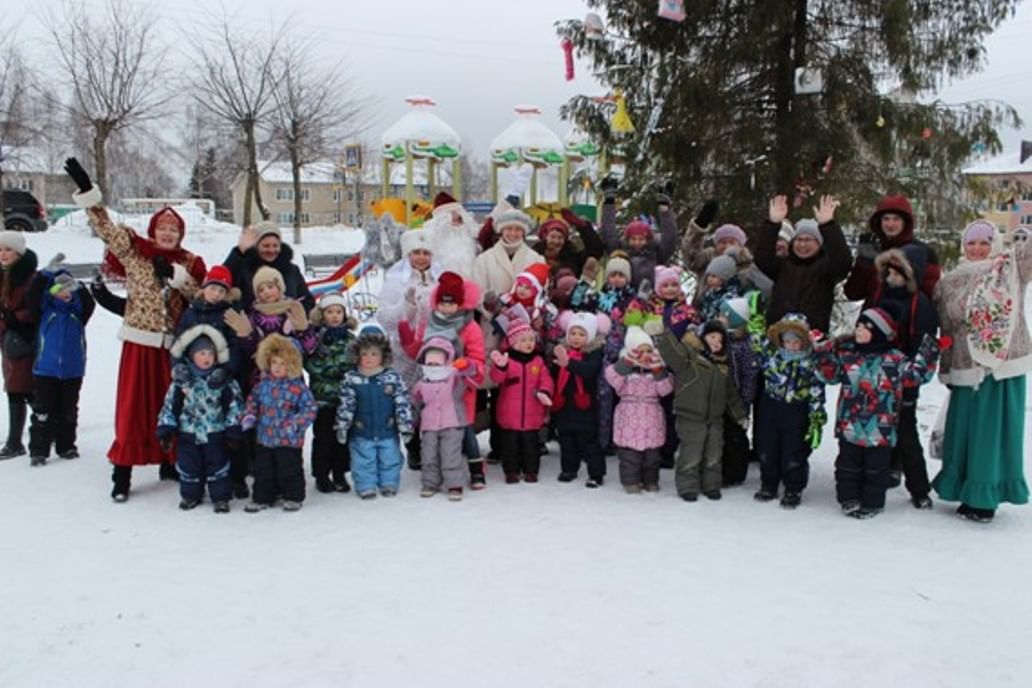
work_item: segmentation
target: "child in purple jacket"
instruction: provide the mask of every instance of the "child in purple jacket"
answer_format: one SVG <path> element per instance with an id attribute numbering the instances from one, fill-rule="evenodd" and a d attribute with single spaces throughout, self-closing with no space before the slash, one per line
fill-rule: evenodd
<path id="1" fill-rule="evenodd" d="M 314 421 L 317 411 L 317 404 L 302 376 L 302 357 L 295 344 L 287 338 L 277 334 L 270 334 L 259 345 L 255 361 L 262 375 L 248 396 L 241 425 L 244 430 L 256 429 L 254 480 L 252 502 L 245 506 L 245 511 L 252 512 L 262 511 L 272 505 L 278 496 L 282 496 L 284 511 L 296 511 L 300 509 L 305 496 L 305 482 L 302 463 L 302 448 L 306 431 Z"/>
<path id="2" fill-rule="evenodd" d="M 415 360 L 420 366 L 420 379 L 413 387 L 411 400 L 420 410 L 420 439 L 422 488 L 419 496 L 429 498 L 443 489 L 447 490 L 449 501 L 461 501 L 463 494 L 463 486 L 469 478 L 469 468 L 462 451 L 465 429 L 471 422 L 467 415 L 464 395 L 467 387 L 476 387 L 472 383 L 476 368 L 463 358 L 455 359 L 453 344 L 443 337 L 431 337 L 421 348 Z"/>

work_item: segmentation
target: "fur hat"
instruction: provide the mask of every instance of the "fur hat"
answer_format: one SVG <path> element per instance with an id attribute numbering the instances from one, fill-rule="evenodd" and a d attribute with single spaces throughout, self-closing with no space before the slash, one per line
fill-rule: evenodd
<path id="1" fill-rule="evenodd" d="M 730 224 L 724 224 L 716 229 L 711 237 L 714 244 L 722 240 L 729 239 L 733 239 L 744 247 L 748 240 L 747 234 L 738 225 Z"/>
<path id="2" fill-rule="evenodd" d="M 815 219 L 805 218 L 798 221 L 795 226 L 795 232 L 793 240 L 801 236 L 809 236 L 815 239 L 819 245 L 823 246 L 824 238 Z"/>
<path id="3" fill-rule="evenodd" d="M 514 318 L 507 323 L 506 334 L 507 340 L 510 346 L 514 346 L 518 338 L 522 335 L 528 332 L 537 335 L 531 327 L 529 323 L 519 318 Z"/>
<path id="4" fill-rule="evenodd" d="M 280 289 L 282 297 L 286 297 L 286 289 L 284 279 L 282 275 L 277 269 L 270 266 L 261 266 L 254 274 L 252 281 L 253 293 L 257 296 L 260 285 L 271 282 L 276 284 Z"/>
<path id="5" fill-rule="evenodd" d="M 872 307 L 864 310 L 859 316 L 858 324 L 864 324 L 872 333 L 874 343 L 881 344 L 894 341 L 897 336 L 897 322 L 893 315 L 886 309 L 882 307 Z"/>
<path id="6" fill-rule="evenodd" d="M 706 335 L 716 333 L 720 335 L 722 340 L 721 352 L 726 352 L 727 348 L 727 330 L 721 321 L 715 319 L 711 319 L 704 323 L 699 336 L 704 350 L 710 349 L 705 340 Z"/>
<path id="7" fill-rule="evenodd" d="M 436 218 L 454 211 L 461 210 L 463 207 L 455 198 L 446 192 L 442 191 L 437 193 L 433 200 L 432 211 L 432 216 Z"/>
<path id="8" fill-rule="evenodd" d="M 352 361 L 357 365 L 360 358 L 360 354 L 363 349 L 377 348 L 382 352 L 382 364 L 385 368 L 391 365 L 392 359 L 392 352 L 389 340 L 381 328 L 375 326 L 365 326 L 351 344 L 348 353 L 348 360 Z"/>
<path id="9" fill-rule="evenodd" d="M 644 221 L 640 220 L 636 220 L 629 223 L 625 228 L 623 234 L 624 238 L 627 239 L 637 236 L 643 237 L 651 240 L 653 233 L 652 227 Z"/>
<path id="10" fill-rule="evenodd" d="M 538 226 L 537 235 L 540 240 L 544 241 L 549 233 L 555 231 L 562 234 L 564 241 L 568 239 L 570 230 L 569 225 L 563 220 L 559 218 L 550 218 Z"/>
<path id="11" fill-rule="evenodd" d="M 565 324 L 563 329 L 567 335 L 572 327 L 578 327 L 584 330 L 587 335 L 588 342 L 593 341 L 598 334 L 598 319 L 596 315 L 588 312 L 578 312 L 573 314 Z"/>
<path id="12" fill-rule="evenodd" d="M 24 236 L 21 231 L 8 230 L 0 231 L 0 246 L 14 251 L 20 255 L 24 255 L 26 251 L 26 241 Z"/>
<path id="13" fill-rule="evenodd" d="M 992 223 L 983 219 L 979 219 L 968 224 L 963 233 L 962 240 L 962 245 L 966 245 L 975 241 L 986 241 L 990 243 L 994 241 L 996 233 L 996 226 Z"/>
<path id="14" fill-rule="evenodd" d="M 185 222 L 182 216 L 171 207 L 167 206 L 154 213 L 151 217 L 148 224 L 147 234 L 151 239 L 155 238 L 156 228 L 162 219 L 169 219 L 177 226 L 179 233 L 179 241 L 181 242 L 185 234 Z"/>
<path id="15" fill-rule="evenodd" d="M 438 279 L 435 304 L 440 303 L 452 303 L 457 305 L 461 308 L 465 300 L 464 281 L 462 277 L 454 272 L 447 271 L 442 273 Z"/>
<path id="16" fill-rule="evenodd" d="M 809 333 L 810 329 L 809 324 L 805 316 L 799 313 L 788 313 L 782 317 L 779 321 L 770 325 L 767 331 L 767 335 L 770 340 L 775 346 L 780 348 L 784 346 L 783 341 L 783 336 L 790 332 L 799 337 L 803 343 L 805 349 L 810 347 Z"/>
<path id="17" fill-rule="evenodd" d="M 223 265 L 214 265 L 208 271 L 201 285 L 202 289 L 210 284 L 217 284 L 225 288 L 228 292 L 233 286 L 232 274 L 228 268 Z"/>
<path id="18" fill-rule="evenodd" d="M 875 266 L 883 281 L 887 275 L 887 271 L 891 268 L 903 275 L 906 281 L 907 290 L 912 293 L 916 292 L 918 287 L 914 268 L 907 256 L 901 249 L 891 249 L 880 254 L 875 258 Z"/>
<path id="19" fill-rule="evenodd" d="M 190 352 L 194 342 L 203 337 L 211 344 L 216 353 L 216 359 L 219 364 L 226 364 L 229 360 L 230 354 L 228 344 L 224 336 L 218 329 L 211 325 L 202 323 L 190 327 L 185 330 L 174 340 L 169 352 L 172 359 L 179 359 Z"/>
<path id="20" fill-rule="evenodd" d="M 267 221 L 262 221 L 253 226 L 258 235 L 257 240 L 259 242 L 264 238 L 268 236 L 274 236 L 282 242 L 282 236 L 280 227 L 274 223 Z"/>
<path id="21" fill-rule="evenodd" d="M 523 231 L 525 236 L 530 234 L 534 228 L 534 222 L 531 217 L 516 209 L 502 211 L 494 218 L 493 225 L 495 232 L 500 234 L 503 228 L 510 225 L 520 227 Z"/>
<path id="22" fill-rule="evenodd" d="M 740 297 L 722 299 L 719 305 L 719 311 L 727 320 L 729 329 L 736 330 L 748 324 L 750 316 L 750 311 L 748 299 Z"/>
<path id="23" fill-rule="evenodd" d="M 604 273 L 604 277 L 607 281 L 609 276 L 614 273 L 620 273 L 630 280 L 631 276 L 631 266 L 629 260 L 621 255 L 611 255 L 607 261 Z"/>
<path id="24" fill-rule="evenodd" d="M 725 254 L 714 257 L 709 263 L 705 271 L 704 276 L 714 275 L 724 281 L 731 279 L 737 274 L 737 265 L 733 257 Z"/>
<path id="25" fill-rule="evenodd" d="M 680 279 L 681 273 L 680 269 L 674 266 L 666 266 L 658 265 L 654 271 L 654 288 L 658 289 L 664 284 L 673 281 L 680 285 Z"/>
<path id="26" fill-rule="evenodd" d="M 402 256 L 407 256 L 416 250 L 424 250 L 433 253 L 430 233 L 422 229 L 410 229 L 402 232 L 400 239 L 400 244 Z"/>
<path id="27" fill-rule="evenodd" d="M 269 372 L 272 358 L 277 357 L 282 359 L 287 365 L 287 378 L 300 378 L 302 374 L 302 355 L 297 345 L 290 338 L 274 333 L 266 336 L 259 344 L 255 358 L 257 366 L 262 372 Z"/>

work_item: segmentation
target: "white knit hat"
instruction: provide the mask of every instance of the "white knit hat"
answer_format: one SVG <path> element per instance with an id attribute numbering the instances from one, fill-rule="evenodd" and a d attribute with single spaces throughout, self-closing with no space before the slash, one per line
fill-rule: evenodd
<path id="1" fill-rule="evenodd" d="M 253 226 L 257 233 L 259 243 L 265 236 L 274 236 L 282 241 L 282 236 L 280 227 L 274 223 L 269 221 L 262 221 Z"/>
<path id="2" fill-rule="evenodd" d="M 410 229 L 404 231 L 401 235 L 400 243 L 402 255 L 407 256 L 414 251 L 420 249 L 428 251 L 432 253 L 431 239 L 429 231 L 421 229 Z"/>
<path id="3" fill-rule="evenodd" d="M 598 332 L 598 319 L 596 315 L 586 312 L 577 312 L 570 317 L 565 327 L 565 331 L 567 335 L 572 327 L 578 327 L 584 330 L 587 336 L 589 342 L 594 340 Z"/>
<path id="4" fill-rule="evenodd" d="M 318 301 L 317 305 L 320 309 L 325 311 L 325 309 L 331 306 L 340 306 L 347 314 L 347 302 L 343 294 L 335 292 L 331 292 L 322 296 Z"/>
<path id="5" fill-rule="evenodd" d="M 624 341 L 624 345 L 620 354 L 621 358 L 636 350 L 643 345 L 655 346 L 653 340 L 642 328 L 635 326 L 629 326 L 626 331 Z"/>
<path id="6" fill-rule="evenodd" d="M 0 232 L 0 247 L 11 249 L 20 255 L 24 255 L 26 248 L 26 241 L 24 236 L 21 231 L 6 230 Z"/>

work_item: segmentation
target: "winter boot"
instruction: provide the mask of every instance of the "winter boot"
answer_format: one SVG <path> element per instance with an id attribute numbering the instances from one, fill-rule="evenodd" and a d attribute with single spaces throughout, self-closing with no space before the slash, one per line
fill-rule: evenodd
<path id="1" fill-rule="evenodd" d="M 777 498 L 777 490 L 761 487 L 754 495 L 754 500 L 761 502 L 769 502 Z"/>
<path id="2" fill-rule="evenodd" d="M 174 481 L 178 482 L 179 478 L 179 475 L 173 463 L 161 463 L 159 466 L 159 481 Z"/>
<path id="3" fill-rule="evenodd" d="M 698 493 L 686 493 L 681 495 L 680 495 L 683 500 L 687 502 L 696 502 L 698 498 Z"/>
<path id="4" fill-rule="evenodd" d="M 958 516 L 977 523 L 987 524 L 992 522 L 995 513 L 994 510 L 978 509 L 962 503 L 957 510 Z"/>
<path id="5" fill-rule="evenodd" d="M 197 507 L 200 503 L 200 499 L 182 499 L 179 504 L 179 509 L 186 511 L 191 510 Z"/>
<path id="6" fill-rule="evenodd" d="M 284 511 L 289 512 L 294 512 L 299 511 L 302 507 L 302 502 L 290 500 L 285 500 L 282 507 Z"/>
<path id="7" fill-rule="evenodd" d="M 717 501 L 721 499 L 722 495 L 720 490 L 712 490 L 704 493 L 704 496 L 713 501 Z"/>
<path id="8" fill-rule="evenodd" d="M 780 501 L 780 507 L 787 509 L 796 509 L 801 503 L 801 494 L 797 492 L 786 491 L 781 500 Z"/>
<path id="9" fill-rule="evenodd" d="M 317 490 L 321 493 L 331 493 L 336 491 L 333 482 L 327 477 L 320 477 L 315 480 Z"/>
<path id="10" fill-rule="evenodd" d="M 641 485 L 635 484 L 630 485 L 625 485 L 624 489 L 627 494 L 641 494 L 643 489 Z"/>
<path id="11" fill-rule="evenodd" d="M 471 489 L 475 491 L 484 489 L 486 488 L 485 461 L 476 460 L 468 463 L 470 474 Z"/>
<path id="12" fill-rule="evenodd" d="M 128 466 L 119 466 L 117 465 L 113 467 L 112 476 L 113 488 L 111 494 L 113 500 L 120 503 L 127 501 L 129 493 L 132 471 L 132 467 Z"/>
<path id="13" fill-rule="evenodd" d="M 577 472 L 560 472 L 558 476 L 558 481 L 566 483 L 574 481 L 577 477 Z"/>
<path id="14" fill-rule="evenodd" d="M 911 497 L 911 503 L 914 508 L 920 510 L 928 510 L 932 509 L 933 505 L 932 499 L 927 495 L 920 497 L 915 496 Z"/>
<path id="15" fill-rule="evenodd" d="M 268 509 L 270 505 L 268 504 L 251 501 L 244 507 L 244 511 L 248 513 L 257 513 Z"/>
<path id="16" fill-rule="evenodd" d="M 228 501 L 218 501 L 213 504 L 213 509 L 215 513 L 230 513 L 230 506 Z"/>
<path id="17" fill-rule="evenodd" d="M 852 513 L 861 509 L 861 502 L 856 499 L 848 499 L 840 503 L 840 507 L 842 512 L 847 515 L 851 515 Z"/>
<path id="18" fill-rule="evenodd" d="M 26 400 L 21 398 L 12 398 L 9 394 L 8 399 L 9 423 L 9 434 L 6 442 L 0 450 L 0 460 L 9 459 L 25 455 L 26 451 L 22 441 L 22 437 L 26 420 L 28 404 Z"/>
<path id="19" fill-rule="evenodd" d="M 30 465 L 34 467 L 38 467 L 46 465 L 47 460 L 47 456 L 30 456 Z"/>
<path id="20" fill-rule="evenodd" d="M 81 458 L 77 448 L 73 447 L 63 452 L 58 453 L 59 458 L 67 460 L 71 460 Z"/>
<path id="21" fill-rule="evenodd" d="M 386 487 L 380 487 L 380 495 L 386 498 L 395 497 L 397 494 L 397 489 L 392 487 Z"/>
<path id="22" fill-rule="evenodd" d="M 422 487 L 420 494 L 420 498 L 430 498 L 436 495 L 438 491 L 436 488 L 430 487 Z"/>
<path id="23" fill-rule="evenodd" d="M 250 497 L 250 491 L 246 479 L 243 479 L 239 482 L 234 482 L 233 487 L 233 496 L 237 499 L 246 499 Z"/>
<path id="24" fill-rule="evenodd" d="M 448 500 L 453 502 L 457 501 L 461 501 L 463 498 L 463 488 L 450 488 L 448 491 Z"/>
<path id="25" fill-rule="evenodd" d="M 347 493 L 351 491 L 351 487 L 346 478 L 342 477 L 334 480 L 333 485 L 335 492 Z"/>
<path id="26" fill-rule="evenodd" d="M 527 483 L 538 483 L 538 475 L 535 473 L 524 473 L 524 481 Z"/>
<path id="27" fill-rule="evenodd" d="M 859 520 L 864 520 L 872 518 L 878 515 L 883 510 L 874 508 L 864 508 L 863 507 L 847 513 L 848 516 L 855 518 Z"/>
<path id="28" fill-rule="evenodd" d="M 585 484 L 586 487 L 592 489 L 596 489 L 602 486 L 603 482 L 603 478 L 599 478 L 595 479 L 590 477 Z"/>
<path id="29" fill-rule="evenodd" d="M 644 491 L 652 493 L 657 492 L 661 489 L 658 484 L 650 484 L 644 484 Z"/>

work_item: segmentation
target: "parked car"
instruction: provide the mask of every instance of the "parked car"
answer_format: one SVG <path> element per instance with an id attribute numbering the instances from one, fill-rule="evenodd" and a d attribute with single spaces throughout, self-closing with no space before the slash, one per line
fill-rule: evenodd
<path id="1" fill-rule="evenodd" d="M 4 225 L 7 229 L 28 232 L 44 231 L 48 228 L 46 210 L 30 192 L 10 189 L 2 192 Z"/>

